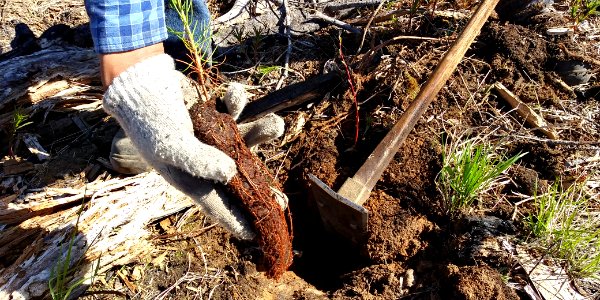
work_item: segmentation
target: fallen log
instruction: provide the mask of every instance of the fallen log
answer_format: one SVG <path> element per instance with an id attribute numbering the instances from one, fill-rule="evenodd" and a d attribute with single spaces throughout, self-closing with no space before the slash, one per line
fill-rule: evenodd
<path id="1" fill-rule="evenodd" d="M 245 107 L 238 118 L 238 122 L 243 123 L 254 121 L 270 113 L 278 112 L 284 109 L 299 105 L 313 100 L 320 99 L 326 94 L 331 91 L 336 87 L 341 84 L 341 78 L 337 72 L 332 71 L 328 73 L 310 78 L 302 82 L 295 83 L 270 93 L 261 98 L 251 102 Z"/>
<path id="2" fill-rule="evenodd" d="M 0 110 L 10 105 L 22 105 L 36 102 L 68 87 L 70 82 L 86 82 L 90 80 L 99 78 L 99 63 L 96 55 L 93 50 L 74 47 L 62 47 L 54 46 L 30 55 L 18 57 L 0 62 L 0 106 Z"/>
<path id="3" fill-rule="evenodd" d="M 81 211 L 78 205 L 46 215 L 39 215 L 1 232 L 0 239 L 0 262 L 0 278 L 0 299 L 11 299 L 50 298 L 48 288 L 49 282 L 57 265 L 65 259 L 67 247 L 72 243 L 70 266 L 74 272 L 67 277 L 67 288 L 82 279 L 86 279 L 82 285 L 78 285 L 71 295 L 76 296 L 87 290 L 93 274 L 97 272 L 102 273 L 115 266 L 131 263 L 151 252 L 154 248 L 150 241 L 151 233 L 147 228 L 148 224 L 192 206 L 193 201 L 169 185 L 157 173 L 146 173 L 133 177 L 92 183 L 90 188 L 82 187 L 79 192 L 83 199 L 84 194 L 92 197 L 87 201 L 85 210 Z M 26 197 L 38 199 L 40 194 L 33 194 Z M 140 209 L 150 207 L 154 209 Z"/>

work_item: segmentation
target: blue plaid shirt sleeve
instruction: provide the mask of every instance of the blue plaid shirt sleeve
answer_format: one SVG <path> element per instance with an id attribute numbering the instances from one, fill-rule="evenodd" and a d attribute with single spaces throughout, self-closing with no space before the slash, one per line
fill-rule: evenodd
<path id="1" fill-rule="evenodd" d="M 96 52 L 102 54 L 120 52 L 132 50 L 155 44 L 163 41 L 168 38 L 167 29 L 165 22 L 165 13 L 164 0 L 85 0 L 85 7 L 90 19 L 90 28 Z"/>

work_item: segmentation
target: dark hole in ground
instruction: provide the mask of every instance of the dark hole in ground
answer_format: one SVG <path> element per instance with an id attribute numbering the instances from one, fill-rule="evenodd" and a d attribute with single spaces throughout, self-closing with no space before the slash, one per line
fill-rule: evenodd
<path id="1" fill-rule="evenodd" d="M 359 269 L 369 264 L 369 260 L 362 256 L 359 248 L 338 236 L 325 230 L 318 214 L 311 207 L 311 201 L 305 193 L 301 194 L 302 199 L 292 199 L 289 203 L 296 203 L 290 207 L 294 216 L 294 249 L 300 252 L 295 258 L 292 270 L 299 276 L 317 288 L 324 291 L 334 291 L 340 288 L 343 283 L 342 275 Z"/>

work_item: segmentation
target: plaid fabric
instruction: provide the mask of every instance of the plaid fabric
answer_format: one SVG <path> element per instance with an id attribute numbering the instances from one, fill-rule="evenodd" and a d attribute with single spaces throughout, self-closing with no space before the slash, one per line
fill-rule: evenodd
<path id="1" fill-rule="evenodd" d="M 86 0 L 85 4 L 87 12 L 90 18 L 90 28 L 95 47 L 95 51 L 101 54 L 127 51 L 149 46 L 164 41 L 167 37 L 167 28 L 165 24 L 165 13 L 164 0 Z"/>

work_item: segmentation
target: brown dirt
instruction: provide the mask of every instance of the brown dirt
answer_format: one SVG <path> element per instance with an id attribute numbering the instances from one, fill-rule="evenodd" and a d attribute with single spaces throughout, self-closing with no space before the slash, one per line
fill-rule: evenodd
<path id="1" fill-rule="evenodd" d="M 460 267 L 453 265 L 449 265 L 446 271 L 441 277 L 444 277 L 441 295 L 451 299 L 464 299 L 468 300 L 483 299 L 497 299 L 501 300 L 518 299 L 516 293 L 505 285 L 497 271 L 487 266 L 472 266 Z"/>
<path id="2" fill-rule="evenodd" d="M 344 276 L 344 286 L 334 293 L 333 299 L 350 299 L 354 298 L 363 299 L 393 299 L 407 294 L 407 287 L 404 283 L 406 272 L 401 264 L 392 263 L 388 264 L 377 264 L 354 271 Z"/>
<path id="3" fill-rule="evenodd" d="M 15 30 L 16 25 L 21 23 L 26 25 L 23 29 L 27 28 L 32 34 L 38 37 L 45 31 L 52 26 L 60 24 L 65 24 L 71 26 L 78 26 L 89 22 L 82 0 L 51 1 L 7 0 L 3 0 L 0 6 L 0 54 L 11 50 L 11 41 L 13 41 L 16 35 Z"/>
<path id="4" fill-rule="evenodd" d="M 366 251 L 369 258 L 375 263 L 382 263 L 390 261 L 406 261 L 429 246 L 427 235 L 434 235 L 435 225 L 422 215 L 411 213 L 402 209 L 400 204 L 400 200 L 385 194 L 384 192 L 376 191 L 370 198 L 366 207 L 371 213 L 369 221 L 370 234 L 366 246 Z"/>
<path id="5" fill-rule="evenodd" d="M 520 68 L 523 68 L 534 80 L 543 80 L 544 77 L 542 68 L 548 59 L 547 54 L 547 44 L 545 40 L 537 36 L 534 31 L 522 26 L 514 24 L 508 24 L 492 23 L 489 27 L 490 32 L 489 36 L 494 44 Z"/>

